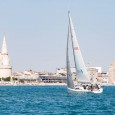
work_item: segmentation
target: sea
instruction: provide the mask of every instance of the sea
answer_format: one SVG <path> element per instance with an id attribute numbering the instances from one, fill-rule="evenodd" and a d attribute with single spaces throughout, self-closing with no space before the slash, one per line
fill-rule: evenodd
<path id="1" fill-rule="evenodd" d="M 103 93 L 99 94 L 89 93 L 70 93 L 68 92 L 66 87 L 64 86 L 0 86 L 0 115 L 115 115 L 115 87 L 113 86 L 107 86 L 103 87 L 104 89 Z"/>

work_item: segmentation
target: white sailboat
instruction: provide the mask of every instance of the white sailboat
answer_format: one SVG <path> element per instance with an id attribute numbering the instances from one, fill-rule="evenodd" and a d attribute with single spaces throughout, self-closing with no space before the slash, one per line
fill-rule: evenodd
<path id="1" fill-rule="evenodd" d="M 67 76 L 67 87 L 69 91 L 80 92 L 89 92 L 98 93 L 102 93 L 103 90 L 99 85 L 91 83 L 90 78 L 89 76 L 86 68 L 85 65 L 80 49 L 76 36 L 76 35 L 72 21 L 72 20 L 69 13 L 68 12 L 69 19 L 68 34 L 67 41 L 67 45 L 66 60 Z M 69 39 L 71 36 L 72 46 L 74 59 L 75 67 L 77 75 L 77 79 L 76 83 L 78 84 L 74 84 L 73 79 L 72 81 L 72 76 L 70 68 L 70 63 L 69 59 L 68 46 Z"/>

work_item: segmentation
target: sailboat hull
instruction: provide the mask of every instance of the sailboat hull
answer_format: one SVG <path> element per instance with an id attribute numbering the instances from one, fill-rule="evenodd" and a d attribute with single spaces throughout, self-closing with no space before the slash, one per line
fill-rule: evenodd
<path id="1" fill-rule="evenodd" d="M 93 90 L 93 91 L 85 89 L 75 89 L 67 88 L 68 90 L 68 92 L 79 93 L 79 92 L 83 93 L 87 92 L 96 93 L 102 93 L 103 92 L 103 88 L 101 88 L 97 90 Z"/>
<path id="2" fill-rule="evenodd" d="M 75 89 L 67 88 L 69 92 L 74 92 L 72 93 L 77 92 L 75 93 L 80 92 L 91 92 L 91 90 L 78 89 Z"/>
<path id="3" fill-rule="evenodd" d="M 103 88 L 101 88 L 98 90 L 91 91 L 94 93 L 102 93 L 103 92 Z"/>

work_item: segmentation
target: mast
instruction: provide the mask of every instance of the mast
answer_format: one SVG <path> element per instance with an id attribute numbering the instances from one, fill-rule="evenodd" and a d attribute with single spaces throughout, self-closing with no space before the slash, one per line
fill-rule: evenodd
<path id="1" fill-rule="evenodd" d="M 70 24 L 71 24 L 70 21 L 70 11 L 68 11 L 69 22 L 69 29 L 71 33 L 71 25 Z M 76 63 L 75 58 L 74 48 L 71 49 L 73 49 L 73 53 L 74 59 L 75 68 L 77 68 L 77 67 Z M 73 45 L 73 40 L 72 42 L 72 47 Z M 73 37 L 72 34 L 71 35 L 71 37 Z M 76 75 L 77 77 L 77 72 Z"/>

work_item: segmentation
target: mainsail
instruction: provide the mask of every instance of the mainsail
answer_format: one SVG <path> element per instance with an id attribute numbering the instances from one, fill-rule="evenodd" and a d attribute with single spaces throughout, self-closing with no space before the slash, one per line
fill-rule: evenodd
<path id="1" fill-rule="evenodd" d="M 69 54 L 68 49 L 69 35 L 69 26 L 68 28 L 68 32 L 67 39 L 67 43 L 66 56 L 66 62 L 67 76 L 67 87 L 73 89 L 74 88 L 74 84 L 72 79 L 72 75 L 70 67 Z"/>
<path id="2" fill-rule="evenodd" d="M 90 82 L 90 80 L 87 70 L 85 66 L 84 61 L 82 57 L 82 56 L 79 45 L 77 40 L 76 35 L 72 21 L 71 16 L 70 18 L 70 14 L 68 14 L 69 18 L 69 25 L 71 36 L 72 44 L 74 59 L 75 65 L 78 81 L 79 82 L 84 82 L 82 83 Z"/>

